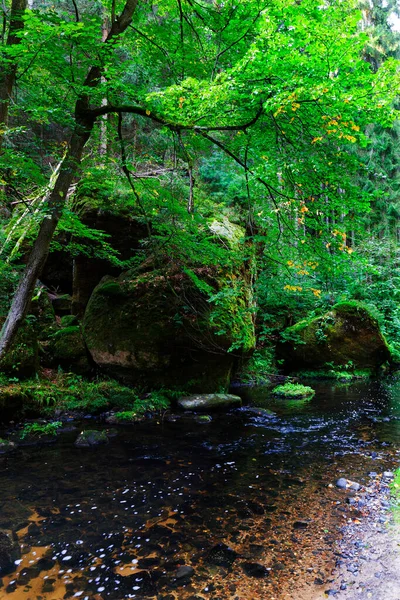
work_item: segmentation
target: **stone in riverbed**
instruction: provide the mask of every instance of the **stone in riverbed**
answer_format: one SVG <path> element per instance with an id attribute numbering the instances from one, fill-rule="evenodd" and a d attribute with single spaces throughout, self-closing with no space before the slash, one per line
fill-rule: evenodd
<path id="1" fill-rule="evenodd" d="M 10 530 L 2 529 L 0 532 L 0 577 L 11 572 L 16 568 L 15 563 L 16 560 L 20 559 L 21 554 L 19 544 L 15 534 Z"/>
<path id="2" fill-rule="evenodd" d="M 222 543 L 219 543 L 210 550 L 206 558 L 206 561 L 211 564 L 228 568 L 232 566 L 237 557 L 237 553 L 233 549 Z"/>
<path id="3" fill-rule="evenodd" d="M 82 431 L 75 442 L 75 446 L 80 447 L 89 447 L 98 445 L 103 444 L 107 444 L 109 440 L 105 431 L 89 430 L 85 430 L 87 431 Z"/>
<path id="4" fill-rule="evenodd" d="M 347 480 L 344 478 L 339 478 L 336 482 L 336 487 L 337 487 L 341 489 L 346 489 L 347 487 Z"/>
<path id="5" fill-rule="evenodd" d="M 241 397 L 230 394 L 196 394 L 189 396 L 180 398 L 178 401 L 178 406 L 184 410 L 201 411 L 208 411 L 214 409 L 218 409 L 236 407 L 240 407 L 242 403 Z"/>
<path id="6" fill-rule="evenodd" d="M 184 565 L 185 566 L 180 566 L 177 570 L 175 574 L 175 579 L 179 580 L 186 579 L 190 578 L 194 573 L 194 571 L 193 567 Z"/>
<path id="7" fill-rule="evenodd" d="M 242 563 L 242 568 L 246 575 L 250 577 L 261 578 L 267 577 L 269 574 L 269 572 L 266 567 L 258 563 L 246 562 L 247 563 Z"/>

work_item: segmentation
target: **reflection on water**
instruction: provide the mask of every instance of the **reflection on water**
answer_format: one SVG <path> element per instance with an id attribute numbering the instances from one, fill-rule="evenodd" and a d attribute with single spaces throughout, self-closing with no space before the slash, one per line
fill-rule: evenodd
<path id="1" fill-rule="evenodd" d="M 82 450 L 72 446 L 77 433 L 65 434 L 57 445 L 22 449 L 0 461 L 0 528 L 17 530 L 24 555 L 15 572 L 3 578 L 0 598 L 35 600 L 79 597 L 86 600 L 145 598 L 195 600 L 201 599 L 292 598 L 297 582 L 307 582 L 316 587 L 329 583 L 334 544 L 344 523 L 359 516 L 355 508 L 345 504 L 344 492 L 327 486 L 342 475 L 365 484 L 369 472 L 391 468 L 400 431 L 400 381 L 344 386 L 317 385 L 317 394 L 306 403 L 272 399 L 264 388 L 239 390 L 249 405 L 239 410 L 215 415 L 210 423 L 200 423 L 188 415 L 121 429 L 108 446 Z M 255 411 L 254 406 L 273 411 Z"/>

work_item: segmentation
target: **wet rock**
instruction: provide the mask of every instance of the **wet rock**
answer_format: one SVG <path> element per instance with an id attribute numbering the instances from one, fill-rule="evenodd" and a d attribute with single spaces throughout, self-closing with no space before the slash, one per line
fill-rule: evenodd
<path id="1" fill-rule="evenodd" d="M 102 431 L 92 430 L 85 430 L 87 431 L 82 431 L 75 442 L 75 447 L 89 447 L 108 443 L 108 438 L 106 432 Z"/>
<path id="2" fill-rule="evenodd" d="M 209 415 L 198 415 L 195 417 L 195 421 L 200 424 L 206 424 L 211 422 L 212 421 L 212 417 Z"/>
<path id="3" fill-rule="evenodd" d="M 267 577 L 270 574 L 266 567 L 258 563 L 247 562 L 241 564 L 242 569 L 248 577 L 261 578 Z"/>
<path id="4" fill-rule="evenodd" d="M 336 487 L 337 487 L 341 489 L 346 489 L 347 487 L 347 480 L 344 478 L 339 478 L 336 482 Z"/>
<path id="5" fill-rule="evenodd" d="M 198 411 L 227 408 L 236 407 L 241 406 L 242 402 L 241 398 L 238 396 L 230 394 L 197 394 L 187 397 L 183 397 L 178 400 L 178 406 L 184 410 L 189 410 Z"/>
<path id="6" fill-rule="evenodd" d="M 264 548 L 262 545 L 256 544 L 250 544 L 249 548 L 250 554 L 251 552 L 252 557 L 259 557 L 263 554 L 264 550 Z"/>
<path id="7" fill-rule="evenodd" d="M 186 566 L 180 566 L 177 570 L 175 574 L 175 579 L 177 580 L 188 579 L 193 575 L 195 571 L 194 571 L 193 567 L 184 565 Z"/>
<path id="8" fill-rule="evenodd" d="M 393 472 L 389 471 L 385 471 L 383 474 L 384 479 L 385 479 L 389 480 L 394 478 L 394 476 L 395 476 Z"/>
<path id="9" fill-rule="evenodd" d="M 206 560 L 208 563 L 229 568 L 237 558 L 237 553 L 232 549 L 226 545 L 221 543 L 213 547 L 208 553 L 206 557 Z"/>
<path id="10" fill-rule="evenodd" d="M 359 483 L 355 482 L 351 482 L 350 486 L 349 484 L 349 489 L 355 491 L 359 491 L 361 487 L 361 485 Z"/>
<path id="11" fill-rule="evenodd" d="M 0 532 L 0 576 L 12 572 L 15 568 L 15 561 L 21 557 L 20 547 L 16 536 L 11 530 L 1 529 Z"/>
<path id="12" fill-rule="evenodd" d="M 16 445 L 14 442 L 8 441 L 9 440 L 0 439 L 0 455 L 8 453 L 16 449 Z"/>
<path id="13" fill-rule="evenodd" d="M 306 529 L 308 527 L 309 523 L 306 521 L 302 520 L 298 520 L 293 523 L 293 529 L 300 530 Z"/>

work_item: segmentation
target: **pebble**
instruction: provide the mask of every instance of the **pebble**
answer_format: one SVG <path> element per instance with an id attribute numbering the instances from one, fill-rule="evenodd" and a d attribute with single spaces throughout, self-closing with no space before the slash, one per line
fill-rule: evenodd
<path id="1" fill-rule="evenodd" d="M 181 579 L 190 577 L 194 574 L 194 570 L 193 567 L 189 566 L 180 566 L 177 570 L 175 574 L 175 578 L 177 579 Z"/>
<path id="2" fill-rule="evenodd" d="M 347 480 L 344 478 L 339 478 L 336 482 L 336 487 L 337 487 L 341 489 L 346 489 L 347 487 Z"/>

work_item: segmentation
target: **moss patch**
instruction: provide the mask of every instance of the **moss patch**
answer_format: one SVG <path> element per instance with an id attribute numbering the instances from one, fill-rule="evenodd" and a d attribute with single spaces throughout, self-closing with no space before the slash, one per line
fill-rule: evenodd
<path id="1" fill-rule="evenodd" d="M 297 398 L 304 398 L 309 397 L 315 394 L 315 391 L 311 387 L 298 384 L 287 383 L 276 387 L 271 392 L 273 396 L 292 399 Z"/>

